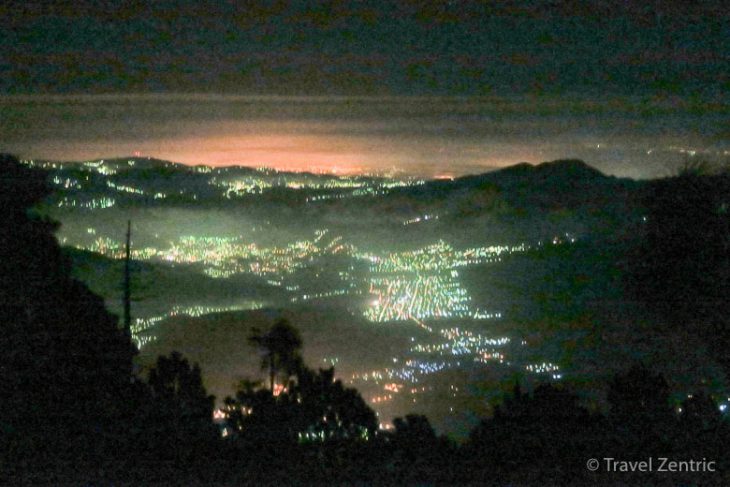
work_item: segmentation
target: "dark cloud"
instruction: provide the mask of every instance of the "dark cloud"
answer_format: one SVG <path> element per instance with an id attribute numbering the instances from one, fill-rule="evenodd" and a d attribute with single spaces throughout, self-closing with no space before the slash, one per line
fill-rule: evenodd
<path id="1" fill-rule="evenodd" d="M 464 94 L 555 93 L 688 94 L 716 97 L 728 88 L 728 14 L 719 2 L 610 2 L 606 1 L 528 2 L 292 2 L 146 1 L 118 2 L 84 0 L 71 2 L 4 2 L 1 6 L 3 53 L 0 62 L 0 93 L 138 92 L 160 91 L 301 94 Z"/>

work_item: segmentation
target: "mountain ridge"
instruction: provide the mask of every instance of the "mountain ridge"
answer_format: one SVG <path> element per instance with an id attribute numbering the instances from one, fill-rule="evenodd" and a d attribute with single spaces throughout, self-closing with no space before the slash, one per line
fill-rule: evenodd
<path id="1" fill-rule="evenodd" d="M 365 178 L 388 179 L 388 176 L 376 174 L 359 174 L 343 176 L 335 173 L 317 173 L 309 171 L 287 171 L 265 166 L 247 166 L 243 165 L 215 166 L 204 164 L 191 165 L 152 157 L 128 156 L 120 156 L 109 158 L 96 158 L 92 160 L 60 161 L 41 159 L 25 159 L 44 168 L 51 165 L 55 169 L 74 169 L 80 166 L 94 167 L 101 166 L 116 166 L 115 169 L 131 170 L 144 168 L 149 169 L 164 167 L 182 170 L 199 171 L 208 170 L 222 172 L 233 170 L 242 170 L 247 172 L 272 173 L 279 175 L 297 175 L 328 178 Z M 583 160 L 567 158 L 544 161 L 538 163 L 520 162 L 510 165 L 474 174 L 468 174 L 445 180 L 436 178 L 419 178 L 427 181 L 447 184 L 451 182 L 464 182 L 489 175 L 518 174 L 539 174 L 564 172 L 576 175 L 580 174 L 589 176 L 610 178 Z M 406 178 L 416 178 L 416 175 L 405 175 Z"/>

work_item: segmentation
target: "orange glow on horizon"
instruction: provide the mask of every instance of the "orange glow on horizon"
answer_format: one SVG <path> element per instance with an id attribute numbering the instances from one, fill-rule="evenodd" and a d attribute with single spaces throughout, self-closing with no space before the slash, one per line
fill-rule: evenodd
<path id="1" fill-rule="evenodd" d="M 103 137 L 86 140 L 62 137 L 55 137 L 43 141 L 42 146 L 26 148 L 20 152 L 21 156 L 41 159 L 82 161 L 131 156 L 155 158 L 188 165 L 264 167 L 290 172 L 306 172 L 344 176 L 393 173 L 430 178 L 448 179 L 481 172 L 527 160 L 538 161 L 543 159 L 528 148 L 494 144 L 487 146 L 468 141 L 446 144 L 439 138 L 395 136 L 391 134 L 360 132 L 356 127 L 330 122 L 293 122 L 275 123 L 268 121 L 256 123 L 233 121 L 221 121 L 202 124 L 182 122 L 176 126 L 155 127 L 144 137 Z"/>
<path id="2" fill-rule="evenodd" d="M 234 165 L 256 167 L 269 167 L 284 171 L 303 172 L 328 172 L 340 174 L 358 173 L 364 170 L 365 152 L 358 141 L 330 136 L 285 134 L 260 135 L 256 134 L 233 135 L 187 138 L 175 141 L 173 148 L 163 144 L 156 150 L 148 151 L 158 157 L 164 159 L 187 164 L 204 164 L 217 167 Z"/>

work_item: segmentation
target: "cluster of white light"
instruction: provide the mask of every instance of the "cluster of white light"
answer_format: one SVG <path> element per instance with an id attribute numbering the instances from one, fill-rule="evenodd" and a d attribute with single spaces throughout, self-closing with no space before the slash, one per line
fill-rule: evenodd
<path id="1" fill-rule="evenodd" d="M 30 159 L 23 159 L 19 161 L 22 164 L 32 168 L 38 168 L 46 170 L 55 169 L 59 169 L 63 166 L 60 164 L 52 162 L 42 161 L 37 161 Z"/>
<path id="2" fill-rule="evenodd" d="M 439 215 L 433 215 L 427 214 L 425 215 L 413 218 L 403 221 L 403 225 L 405 226 L 414 224 L 422 222 L 437 220 L 439 219 Z"/>
<path id="3" fill-rule="evenodd" d="M 470 317 L 472 313 L 469 308 L 469 298 L 466 290 L 460 287 L 457 281 L 448 275 L 416 275 L 407 276 L 385 277 L 375 277 L 370 280 L 370 293 L 376 296 L 369 307 L 364 311 L 364 316 L 371 321 L 381 322 L 409 320 L 413 318 L 420 319 L 443 318 Z"/>
<path id="4" fill-rule="evenodd" d="M 102 175 L 108 176 L 116 174 L 118 170 L 107 164 L 106 166 L 104 160 L 97 161 L 88 161 L 83 163 L 83 166 L 97 172 Z"/>
<path id="5" fill-rule="evenodd" d="M 260 247 L 254 243 L 244 243 L 241 238 L 209 237 L 199 237 L 189 236 L 180 238 L 177 243 L 171 243 L 170 247 L 164 250 L 156 250 L 151 257 L 164 261 L 179 263 L 200 263 L 205 266 L 204 271 L 207 275 L 217 278 L 226 278 L 237 274 L 248 273 L 266 277 L 277 281 L 277 286 L 283 285 L 282 277 L 288 275 L 301 268 L 306 267 L 314 256 L 326 253 L 337 253 L 348 249 L 344 246 L 337 244 L 334 248 L 330 245 L 320 246 L 309 240 L 296 241 L 285 247 Z"/>
<path id="6" fill-rule="evenodd" d="M 62 178 L 58 176 L 53 176 L 52 183 L 57 186 L 61 187 L 65 189 L 80 189 L 81 185 L 77 179 L 73 178 Z"/>
<path id="7" fill-rule="evenodd" d="M 543 362 L 539 364 L 529 364 L 524 367 L 529 372 L 538 374 L 545 373 L 549 373 L 556 372 L 561 368 L 557 365 L 549 362 Z"/>
<path id="8" fill-rule="evenodd" d="M 145 193 L 143 190 L 129 186 L 117 184 L 110 180 L 106 180 L 106 185 L 110 188 L 120 192 L 124 192 L 133 194 L 144 195 Z"/>
<path id="9" fill-rule="evenodd" d="M 358 181 L 354 184 L 335 186 L 338 188 L 357 188 L 347 192 L 332 192 L 311 196 L 306 198 L 306 203 L 338 199 L 344 199 L 356 197 L 384 195 L 389 193 L 390 190 L 394 188 L 412 186 L 424 184 L 425 180 L 379 180 L 370 182 Z M 325 186 L 324 187 L 329 189 L 329 187 Z"/>
<path id="10" fill-rule="evenodd" d="M 347 295 L 349 290 L 345 289 L 338 289 L 325 292 L 306 294 L 302 295 L 301 297 L 297 296 L 290 298 L 290 302 L 307 301 L 318 299 L 324 299 L 334 297 Z"/>
<path id="11" fill-rule="evenodd" d="M 482 355 L 486 353 L 493 353 L 497 347 L 503 347 L 511 342 L 510 337 L 491 338 L 465 330 L 458 328 L 449 328 L 440 330 L 440 334 L 448 341 L 435 344 L 417 344 L 411 347 L 410 351 L 416 353 L 460 356 L 463 355 Z"/>
<path id="12" fill-rule="evenodd" d="M 272 187 L 271 183 L 263 179 L 256 177 L 246 177 L 233 180 L 220 180 L 215 177 L 210 179 L 209 184 L 218 187 L 224 188 L 223 195 L 228 199 L 245 195 L 254 194 L 261 194 L 263 191 Z"/>
<path id="13" fill-rule="evenodd" d="M 413 251 L 392 253 L 382 256 L 367 254 L 362 254 L 358 256 L 370 263 L 372 272 L 381 273 L 440 271 L 461 267 L 492 262 L 496 262 L 501 254 L 527 251 L 529 246 L 524 243 L 514 246 L 497 246 L 479 247 L 462 250 L 457 250 L 442 240 L 433 244 Z"/>
<path id="14" fill-rule="evenodd" d="M 79 200 L 67 197 L 64 197 L 56 203 L 58 208 L 75 208 L 93 210 L 110 208 L 116 204 L 115 198 L 104 197 L 98 198 L 93 198 L 90 200 Z"/>

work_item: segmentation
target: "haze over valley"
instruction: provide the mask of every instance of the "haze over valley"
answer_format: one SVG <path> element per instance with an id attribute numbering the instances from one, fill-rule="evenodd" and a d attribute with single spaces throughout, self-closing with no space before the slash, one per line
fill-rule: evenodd
<path id="1" fill-rule="evenodd" d="M 62 223 L 57 237 L 74 261 L 74 274 L 107 299 L 108 307 L 121 315 L 122 261 L 127 220 L 132 220 L 133 296 L 133 338 L 141 350 L 139 362 L 143 368 L 159 355 L 176 349 L 201 364 L 207 388 L 219 398 L 230 395 L 240 378 L 258 376 L 259 357 L 245 342 L 253 327 L 263 328 L 282 315 L 303 331 L 306 361 L 324 367 L 335 366 L 337 376 L 363 393 L 367 403 L 379 413 L 383 428 L 395 417 L 414 411 L 426 414 L 441 431 L 462 435 L 514 379 L 577 383 L 586 399 L 600 407 L 600 382 L 631 357 L 646 353 L 678 373 L 673 378 L 681 387 L 699 380 L 696 371 L 714 367 L 705 357 L 682 350 L 647 347 L 647 335 L 639 330 L 640 315 L 621 295 L 620 269 L 613 263 L 645 220 L 639 200 L 646 183 L 605 175 L 580 160 L 564 160 L 537 165 L 521 164 L 474 176 L 439 181 L 404 175 L 382 176 L 294 173 L 265 168 L 190 166 L 150 158 L 132 157 L 67 163 L 26 159 L 25 165 L 46 170 L 55 190 L 41 210 Z"/>

